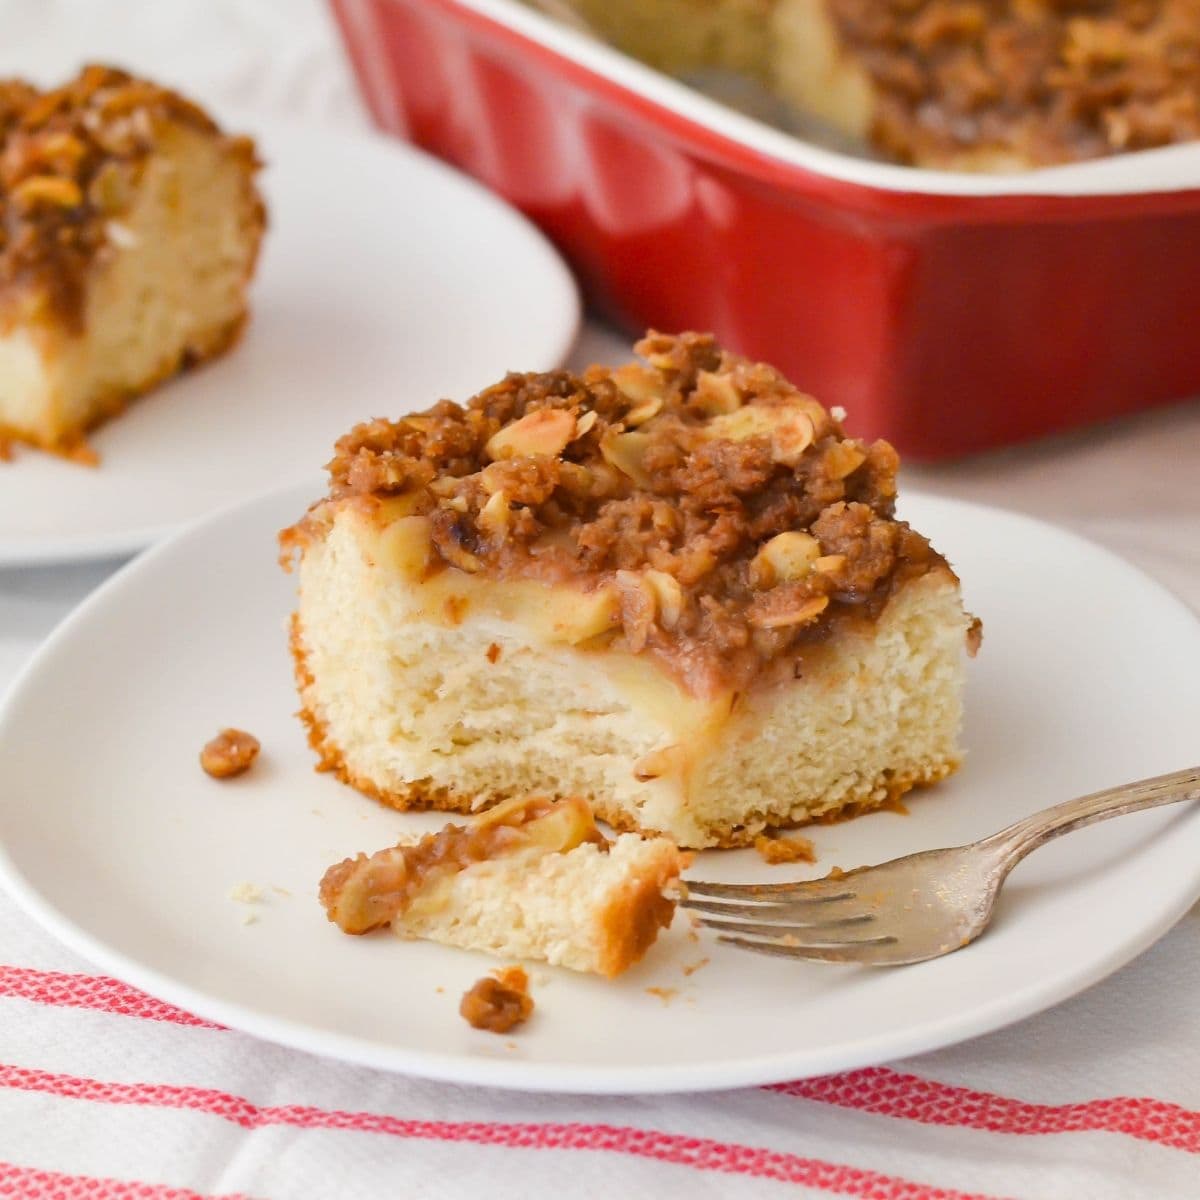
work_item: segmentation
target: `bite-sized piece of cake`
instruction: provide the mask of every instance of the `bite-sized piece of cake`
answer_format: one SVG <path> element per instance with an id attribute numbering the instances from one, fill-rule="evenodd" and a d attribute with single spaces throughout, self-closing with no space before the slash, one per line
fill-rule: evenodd
<path id="1" fill-rule="evenodd" d="M 494 808 L 467 826 L 449 825 L 437 833 L 366 856 L 362 854 L 329 868 L 320 885 L 320 898 L 330 919 L 346 932 L 357 934 L 389 925 L 401 937 L 427 939 L 508 958 L 533 959 L 613 978 L 638 961 L 673 918 L 682 857 L 671 841 L 626 834 L 609 843 L 597 829 L 587 802 L 576 796 L 557 801 L 520 796 Z"/>
<path id="2" fill-rule="evenodd" d="M 708 335 L 652 335 L 637 347 L 647 362 L 611 370 L 510 376 L 461 407 L 446 400 L 424 414 L 361 425 L 338 444 L 331 494 L 284 536 L 285 550 L 301 560 L 293 642 L 304 716 L 323 765 L 388 805 L 469 810 L 533 792 L 586 796 L 599 816 L 621 829 L 667 834 L 682 846 L 741 845 L 763 830 L 887 802 L 915 785 L 940 780 L 957 766 L 967 623 L 955 574 L 922 536 L 894 517 L 897 457 L 890 445 L 846 438 L 838 419 L 769 368 L 723 352 Z"/>
<path id="3" fill-rule="evenodd" d="M 234 343 L 246 317 L 246 296 L 266 218 L 253 178 L 258 166 L 251 139 L 224 135 L 202 110 L 171 91 L 112 68 L 89 65 L 71 84 L 44 94 L 20 81 L 0 82 L 0 437 L 23 441 L 57 452 L 85 457 L 83 434 L 134 398 L 189 365 L 217 356 Z"/>
<path id="4" fill-rule="evenodd" d="M 1065 163 L 1200 138 L 1200 0 L 932 0 L 926 4 L 907 0 L 569 0 L 597 30 L 627 52 L 677 74 L 713 67 L 744 72 L 761 80 L 804 115 L 819 118 L 840 132 L 896 160 L 929 168 L 1002 171 Z"/>

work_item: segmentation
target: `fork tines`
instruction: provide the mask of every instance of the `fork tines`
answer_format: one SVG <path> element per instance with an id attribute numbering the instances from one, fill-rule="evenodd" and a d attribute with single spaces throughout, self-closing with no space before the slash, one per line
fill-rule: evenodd
<path id="1" fill-rule="evenodd" d="M 726 884 L 685 880 L 686 896 L 681 905 L 699 916 L 702 925 L 718 933 L 720 942 L 774 956 L 850 962 L 857 961 L 864 950 L 896 942 L 893 936 L 854 937 L 856 931 L 867 933 L 876 916 L 857 902 L 856 891 L 841 881 L 818 880 L 807 883 L 775 884 Z"/>

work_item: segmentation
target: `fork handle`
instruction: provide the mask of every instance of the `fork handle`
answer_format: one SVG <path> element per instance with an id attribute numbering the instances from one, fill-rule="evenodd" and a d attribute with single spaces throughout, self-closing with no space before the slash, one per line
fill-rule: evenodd
<path id="1" fill-rule="evenodd" d="M 1080 797 L 1031 815 L 987 838 L 979 845 L 1001 850 L 1010 868 L 1032 851 L 1054 838 L 1109 818 L 1168 804 L 1200 800 L 1200 766 L 1109 789 Z"/>

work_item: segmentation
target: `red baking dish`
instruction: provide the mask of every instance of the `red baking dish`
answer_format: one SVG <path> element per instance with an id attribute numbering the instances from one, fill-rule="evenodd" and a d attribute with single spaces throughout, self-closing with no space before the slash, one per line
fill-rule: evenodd
<path id="1" fill-rule="evenodd" d="M 1023 175 L 984 176 L 922 171 L 817 147 L 740 114 L 510 0 L 332 0 L 335 12 L 372 114 L 379 125 L 461 166 L 530 215 L 567 253 L 595 305 L 630 329 L 710 329 L 729 347 L 774 364 L 826 403 L 847 407 L 853 432 L 889 438 L 914 459 L 934 460 L 1016 442 L 1200 393 L 1200 145 L 1179 146 Z"/>

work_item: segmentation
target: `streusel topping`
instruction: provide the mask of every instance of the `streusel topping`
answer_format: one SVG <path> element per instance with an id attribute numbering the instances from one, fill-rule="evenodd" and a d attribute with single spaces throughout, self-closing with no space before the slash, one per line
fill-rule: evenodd
<path id="1" fill-rule="evenodd" d="M 1200 0 L 888 0 L 831 0 L 831 8 L 842 35 L 862 59 L 882 99 L 872 134 L 880 148 L 903 161 L 929 161 L 983 147 L 1009 149 L 1017 159 L 1045 165 L 1200 138 Z"/>
<path id="2" fill-rule="evenodd" d="M 492 578 L 540 579 L 614 594 L 616 632 L 628 650 L 659 655 L 694 692 L 746 684 L 765 663 L 824 636 L 842 617 L 875 617 L 898 584 L 946 563 L 922 536 L 894 517 L 898 457 L 890 444 L 846 438 L 839 419 L 768 367 L 725 352 L 707 334 L 649 335 L 635 347 L 645 362 L 583 373 L 514 374 L 462 405 L 444 400 L 422 414 L 361 424 L 340 441 L 330 467 L 333 505 L 319 506 L 284 541 L 303 540 L 341 504 L 406 497 L 405 512 L 427 518 L 433 548 L 429 572 L 452 568 Z"/>

